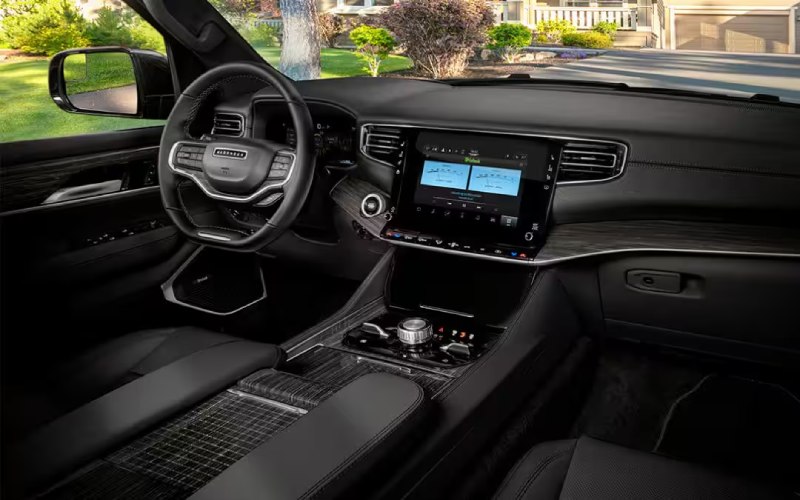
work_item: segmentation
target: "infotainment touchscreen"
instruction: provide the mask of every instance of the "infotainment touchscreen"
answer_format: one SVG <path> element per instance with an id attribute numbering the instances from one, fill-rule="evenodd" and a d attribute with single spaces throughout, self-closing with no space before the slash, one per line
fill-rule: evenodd
<path id="1" fill-rule="evenodd" d="M 498 247 L 509 246 L 527 248 L 535 247 L 542 241 L 552 197 L 560 148 L 557 143 L 540 139 L 511 136 L 422 130 L 410 139 L 408 153 L 399 188 L 395 193 L 395 220 L 389 226 L 389 238 L 408 240 L 424 244 L 439 244 L 461 251 L 488 248 L 493 252 L 506 252 Z"/>

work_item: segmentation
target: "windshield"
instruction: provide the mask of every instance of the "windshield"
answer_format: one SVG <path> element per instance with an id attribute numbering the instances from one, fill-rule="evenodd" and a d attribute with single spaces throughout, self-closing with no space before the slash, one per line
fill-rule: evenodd
<path id="1" fill-rule="evenodd" d="M 632 3 L 628 0 L 504 0 L 211 0 L 213 4 L 265 60 L 291 78 L 299 80 L 361 76 L 388 78 L 470 79 L 500 79 L 514 75 L 515 79 L 578 80 L 585 82 L 624 83 L 632 87 L 671 89 L 741 97 L 758 97 L 800 103 L 800 54 L 800 9 L 794 0 L 760 0 L 757 7 L 743 7 L 745 0 L 640 0 Z"/>

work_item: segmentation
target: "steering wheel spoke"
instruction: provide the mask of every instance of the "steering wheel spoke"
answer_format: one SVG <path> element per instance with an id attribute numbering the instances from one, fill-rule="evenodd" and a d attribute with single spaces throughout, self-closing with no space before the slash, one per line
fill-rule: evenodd
<path id="1" fill-rule="evenodd" d="M 242 251 L 257 251 L 274 239 L 289 227 L 300 211 L 310 190 L 315 162 L 313 124 L 306 104 L 291 82 L 271 67 L 246 63 L 230 63 L 214 68 L 201 76 L 187 88 L 177 101 L 173 112 L 165 125 L 162 137 L 159 168 L 162 197 L 168 214 L 187 237 L 204 244 Z M 190 139 L 188 131 L 205 99 L 218 94 L 212 91 L 221 85 L 237 78 L 259 79 L 275 88 L 285 99 L 291 112 L 296 138 L 296 147 L 265 140 L 246 137 L 204 136 L 202 140 Z M 268 221 L 261 229 L 245 232 L 232 228 L 212 228 L 196 226 L 177 196 L 178 184 L 175 177 L 187 178 L 199 187 L 206 196 L 214 200 L 260 208 L 279 205 Z"/>

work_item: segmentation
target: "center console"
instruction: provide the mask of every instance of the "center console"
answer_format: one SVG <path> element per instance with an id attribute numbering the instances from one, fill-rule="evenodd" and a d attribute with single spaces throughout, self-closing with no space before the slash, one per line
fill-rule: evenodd
<path id="1" fill-rule="evenodd" d="M 404 159 L 402 167 L 395 172 L 401 177 L 395 184 L 389 211 L 391 217 L 381 233 L 381 238 L 397 244 L 482 258 L 530 263 L 544 241 L 555 185 L 561 146 L 556 142 L 541 138 L 421 129 L 404 128 L 400 132 L 401 139 L 388 147 L 398 148 L 397 156 Z"/>

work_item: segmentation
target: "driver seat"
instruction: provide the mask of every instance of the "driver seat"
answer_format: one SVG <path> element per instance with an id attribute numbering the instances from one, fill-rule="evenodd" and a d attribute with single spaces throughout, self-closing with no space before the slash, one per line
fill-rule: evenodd
<path id="1" fill-rule="evenodd" d="M 4 384 L 3 425 L 6 435 L 22 436 L 53 420 L 128 383 L 191 354 L 217 346 L 243 340 L 195 327 L 188 327 L 166 328 L 135 332 L 106 342 L 56 366 L 38 370 L 25 375 L 25 380 Z M 280 362 L 282 350 L 275 346 L 274 363 Z"/>

